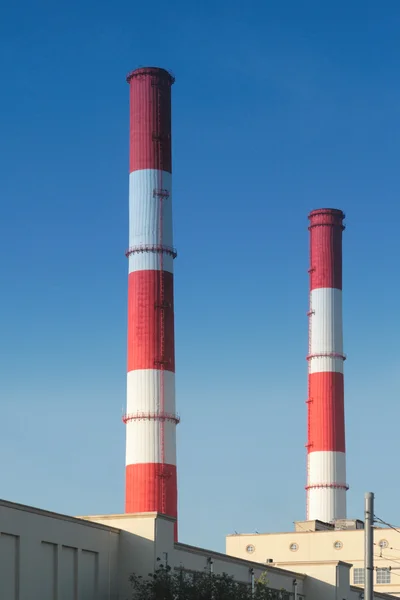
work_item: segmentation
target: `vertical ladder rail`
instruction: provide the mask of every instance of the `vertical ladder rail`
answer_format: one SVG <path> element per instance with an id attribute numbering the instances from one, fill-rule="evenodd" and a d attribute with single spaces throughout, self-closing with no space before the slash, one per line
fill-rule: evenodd
<path id="1" fill-rule="evenodd" d="M 308 320 L 308 380 L 307 385 L 308 393 L 306 402 L 307 404 L 307 442 L 306 446 L 307 450 L 306 463 L 306 475 L 307 479 L 306 486 L 306 517 L 308 520 L 309 510 L 309 497 L 310 491 L 309 487 L 310 483 L 309 453 L 312 442 L 310 438 L 311 427 L 310 420 L 311 404 L 314 400 L 311 396 L 310 381 L 311 364 L 312 344 L 312 317 L 315 311 L 313 309 L 312 305 L 311 292 L 309 295 L 309 310 L 307 314 Z M 315 268 L 312 267 L 308 270 L 310 277 Z"/>
<path id="2" fill-rule="evenodd" d="M 160 372 L 160 402 L 159 411 L 160 415 L 164 415 L 165 411 L 165 365 L 166 361 L 165 352 L 165 312 L 166 308 L 165 293 L 164 261 L 163 240 L 163 201 L 167 196 L 166 192 L 163 188 L 163 138 L 161 112 L 161 86 L 157 85 L 157 94 L 156 98 L 157 108 L 157 129 L 156 133 L 157 153 L 158 179 L 157 183 L 158 189 L 153 193 L 158 201 L 158 238 L 157 242 L 159 247 L 159 289 L 157 307 L 159 314 L 159 345 L 158 350 L 159 354 L 158 365 Z M 165 460 L 165 420 L 161 418 L 159 421 L 159 439 L 161 458 L 160 478 L 161 494 L 161 501 L 162 513 L 166 513 L 166 483 Z"/>

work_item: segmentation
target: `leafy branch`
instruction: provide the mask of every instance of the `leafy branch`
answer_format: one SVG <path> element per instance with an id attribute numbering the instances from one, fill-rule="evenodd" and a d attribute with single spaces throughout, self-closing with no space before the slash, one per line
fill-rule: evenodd
<path id="1" fill-rule="evenodd" d="M 219 575 L 209 572 L 190 572 L 183 569 L 174 570 L 168 565 L 160 564 L 154 573 L 150 573 L 144 578 L 135 574 L 131 574 L 130 581 L 132 588 L 132 600 L 290 600 L 292 595 L 285 590 L 277 590 L 268 587 L 268 581 L 266 572 L 262 573 L 260 577 L 255 581 L 253 586 L 249 583 L 237 581 L 226 573 Z"/>

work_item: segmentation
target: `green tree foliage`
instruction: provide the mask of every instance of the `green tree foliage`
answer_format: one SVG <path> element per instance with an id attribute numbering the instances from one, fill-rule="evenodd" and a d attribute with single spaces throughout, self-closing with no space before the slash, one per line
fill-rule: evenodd
<path id="1" fill-rule="evenodd" d="M 175 570 L 161 564 L 157 570 L 146 578 L 133 574 L 130 578 L 133 592 L 131 600 L 292 600 L 293 596 L 285 590 L 278 590 L 269 588 L 266 573 L 262 574 L 259 579 L 255 581 L 254 588 L 249 584 L 236 581 L 230 576 L 226 574 L 218 575 L 208 572 L 188 572 L 183 569 Z"/>

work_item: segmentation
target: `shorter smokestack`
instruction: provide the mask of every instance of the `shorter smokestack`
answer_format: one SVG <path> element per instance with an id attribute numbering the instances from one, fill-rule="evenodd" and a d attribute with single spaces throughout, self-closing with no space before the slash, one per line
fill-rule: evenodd
<path id="1" fill-rule="evenodd" d="M 346 479 L 344 396 L 344 384 L 343 365 L 345 358 L 343 350 L 342 301 L 342 238 L 344 213 L 337 209 L 318 209 L 309 213 L 310 249 L 310 294 L 309 311 L 308 398 L 307 487 L 307 520 L 317 520 L 328 522 L 346 518 L 346 492 L 348 488 Z"/>

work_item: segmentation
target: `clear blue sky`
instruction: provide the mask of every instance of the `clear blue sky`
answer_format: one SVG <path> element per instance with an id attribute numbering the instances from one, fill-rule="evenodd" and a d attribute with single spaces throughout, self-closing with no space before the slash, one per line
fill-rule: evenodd
<path id="1" fill-rule="evenodd" d="M 399 303 L 400 5 L 397 0 L 371 1 L 201 2 L 34 2 L 4 4 L 0 21 L 1 92 L 0 97 L 1 207 L 0 230 L 1 292 L 0 299 L 1 497 L 70 514 L 123 512 L 125 431 L 121 419 L 125 400 L 127 263 L 124 253 L 128 240 L 128 90 L 125 73 L 142 64 L 170 68 L 177 77 L 173 90 L 174 214 L 176 247 L 176 326 L 179 488 L 180 538 L 185 542 L 224 550 L 224 535 L 234 531 L 286 530 L 304 516 L 307 365 L 308 241 L 307 212 L 325 206 L 343 209 L 347 216 L 344 243 L 344 303 L 346 367 L 346 412 L 350 516 L 362 516 L 364 491 L 376 491 L 376 512 L 385 520 L 400 523 L 398 469 L 400 338 Z"/>

